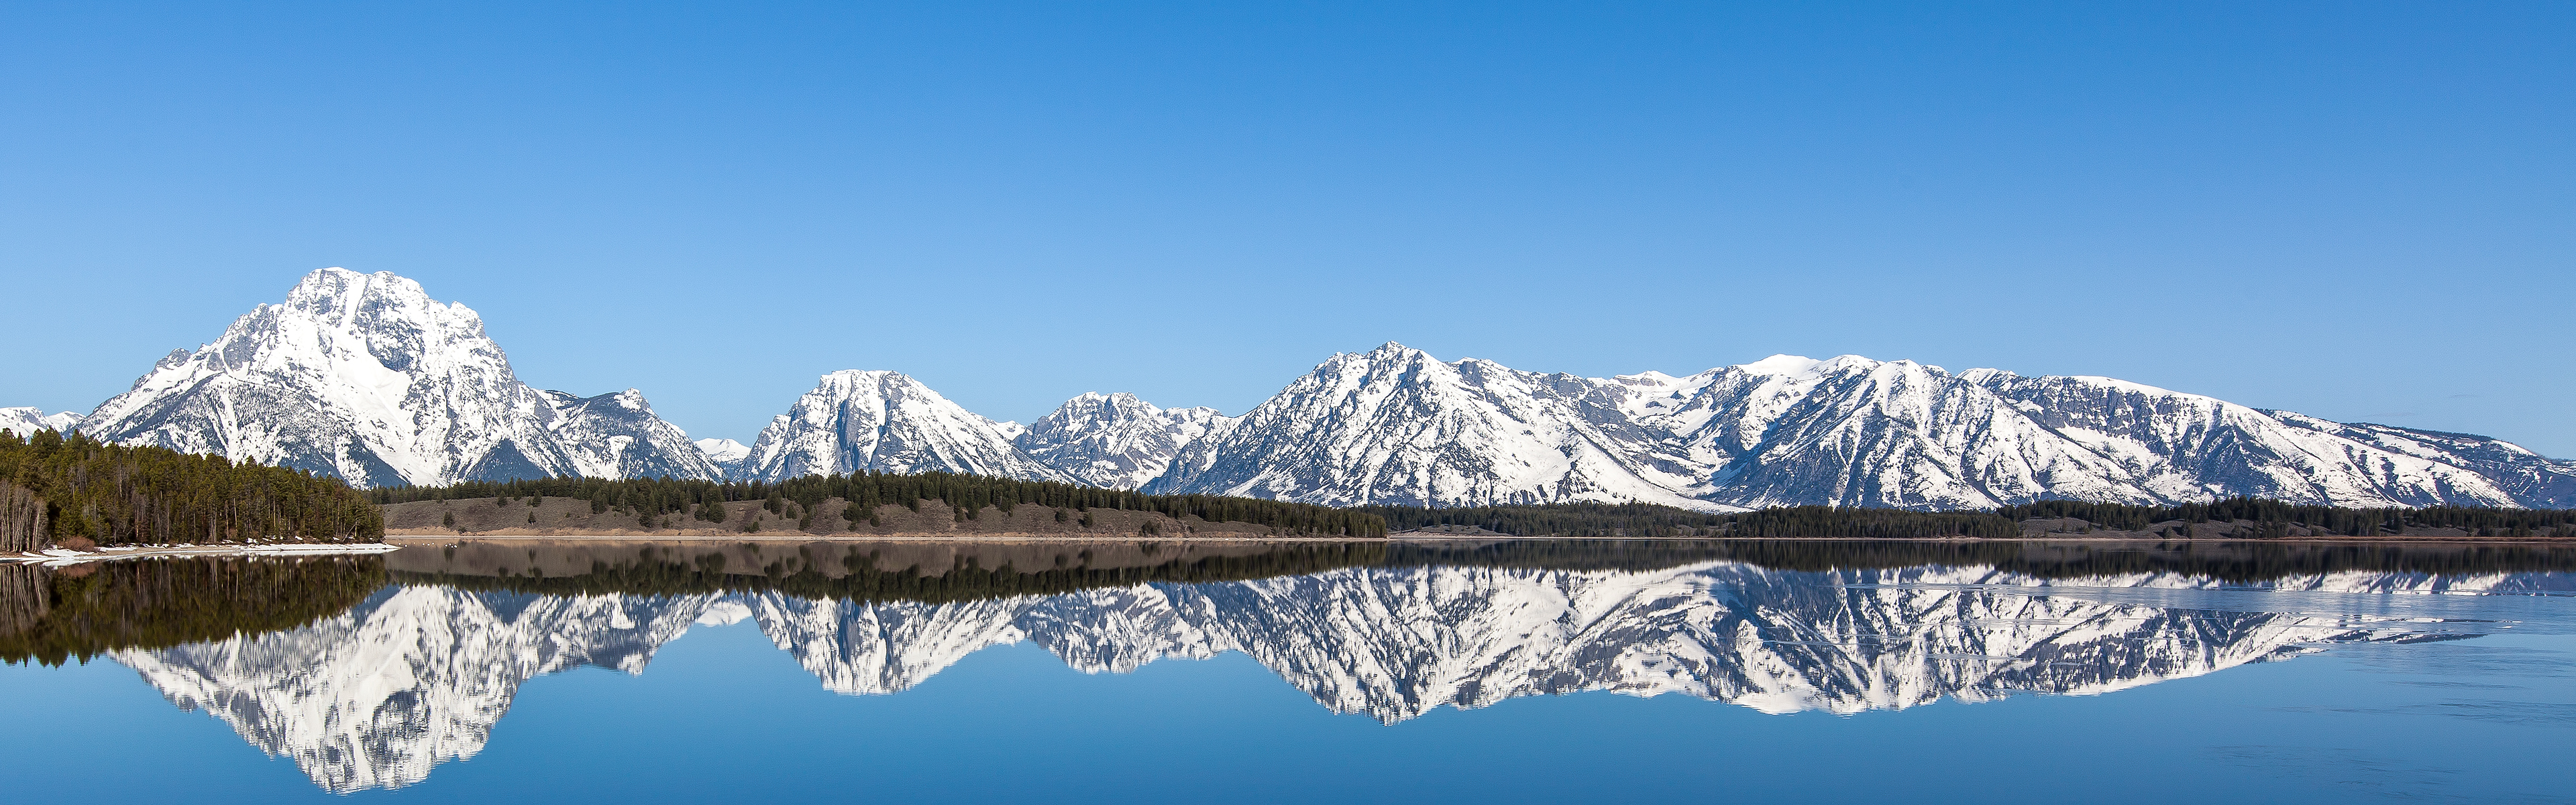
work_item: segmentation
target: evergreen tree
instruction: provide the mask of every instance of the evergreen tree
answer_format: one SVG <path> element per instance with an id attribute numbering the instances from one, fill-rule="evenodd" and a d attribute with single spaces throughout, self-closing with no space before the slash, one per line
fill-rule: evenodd
<path id="1" fill-rule="evenodd" d="M 367 543 L 382 539 L 382 517 L 364 495 L 336 479 L 249 462 L 236 464 L 220 456 L 185 454 L 163 448 L 105 444 L 83 435 L 43 430 L 26 439 L 0 430 L 0 551 L 35 550 L 47 544 L 99 545 L 197 543 L 269 539 Z"/>

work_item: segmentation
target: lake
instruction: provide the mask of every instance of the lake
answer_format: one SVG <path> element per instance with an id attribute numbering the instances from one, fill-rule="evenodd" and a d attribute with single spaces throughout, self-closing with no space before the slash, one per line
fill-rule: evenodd
<path id="1" fill-rule="evenodd" d="M 690 543 L 494 540 L 417 546 L 375 557 L 131 561 L 60 567 L 0 565 L 0 777 L 16 802 L 492 801 L 695 802 L 740 800 L 1169 802 L 2012 801 L 2143 802 L 2576 801 L 2565 757 L 2576 744 L 2576 547 L 2384 544 L 1544 540 L 1370 543 Z"/>

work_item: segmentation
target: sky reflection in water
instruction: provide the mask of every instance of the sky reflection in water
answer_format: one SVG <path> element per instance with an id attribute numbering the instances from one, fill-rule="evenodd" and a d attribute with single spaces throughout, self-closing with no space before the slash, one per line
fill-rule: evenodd
<path id="1" fill-rule="evenodd" d="M 20 567 L 8 590 L 53 589 L 45 612 L 12 603 L 13 646 L 83 644 L 103 659 L 7 667 L 0 750 L 42 762 L 10 764 L 9 788 L 38 801 L 315 799 L 339 792 L 445 801 L 512 795 L 654 802 L 769 796 L 950 801 L 1039 798 L 1056 801 L 1583 801 L 1619 798 L 1977 801 L 2019 796 L 2094 801 L 2568 800 L 2556 759 L 2576 738 L 2576 600 L 2567 551 L 2253 549 L 2231 553 L 2025 545 L 1922 564 L 1924 546 L 1794 543 L 1554 543 L 1471 546 L 1076 546 L 768 545 L 707 549 L 473 544 L 328 565 L 134 563 L 61 579 Z M 206 640 L 207 621 L 256 633 Z M 281 602 L 278 589 L 311 589 L 306 602 Z"/>

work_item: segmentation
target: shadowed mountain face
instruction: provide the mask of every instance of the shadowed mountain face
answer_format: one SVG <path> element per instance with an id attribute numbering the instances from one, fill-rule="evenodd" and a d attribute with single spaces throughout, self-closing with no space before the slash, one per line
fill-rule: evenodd
<path id="1" fill-rule="evenodd" d="M 1607 690 L 1642 696 L 1674 693 L 1776 713 L 1816 710 L 1845 713 L 2028 693 L 2093 694 L 2297 655 L 2329 644 L 2453 637 L 2470 626 L 2323 608 L 2308 600 L 2289 613 L 2241 603 L 2245 589 L 2341 592 L 2486 594 L 2567 590 L 2571 577 L 2558 572 L 2423 573 L 2400 568 L 2295 574 L 2251 584 L 2173 570 L 2062 576 L 1955 563 L 1795 571 L 1737 561 L 1526 561 L 1531 553 L 1469 565 L 1465 548 L 1438 562 L 1330 564 L 1308 572 L 1231 580 L 1102 584 L 1046 594 L 920 599 L 800 595 L 783 565 L 722 585 L 676 585 L 671 592 L 549 593 L 433 582 L 390 585 L 345 611 L 294 628 L 171 647 L 112 651 L 182 708 L 210 710 L 266 752 L 293 758 L 320 786 L 338 792 L 419 782 L 438 763 L 475 755 L 525 680 L 587 664 L 641 674 L 655 651 L 694 625 L 750 621 L 832 691 L 866 696 L 904 692 L 982 648 L 1030 640 L 1083 671 L 1127 672 L 1157 660 L 1244 652 L 1328 709 L 1398 723 L 1442 706 L 1480 708 L 1531 695 Z M 869 564 L 903 563 L 887 572 L 914 573 L 937 558 L 885 554 L 843 563 L 844 579 L 867 578 Z M 1098 561 L 1128 567 L 1207 567 L 1224 556 L 1179 562 L 1102 552 Z M 946 556 L 951 574 L 1004 557 Z"/>

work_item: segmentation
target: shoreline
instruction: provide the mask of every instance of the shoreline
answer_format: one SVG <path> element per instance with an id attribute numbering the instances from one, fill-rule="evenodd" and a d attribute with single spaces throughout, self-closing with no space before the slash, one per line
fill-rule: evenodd
<path id="1" fill-rule="evenodd" d="M 815 534 L 799 532 L 774 532 L 746 533 L 695 530 L 682 532 L 627 532 L 564 534 L 481 532 L 462 534 L 386 534 L 385 545 L 443 545 L 467 542 L 670 542 L 678 543 L 821 542 L 869 543 L 874 542 L 964 543 L 1259 543 L 1338 543 L 1390 541 L 1379 538 L 1300 536 L 1273 536 L 1234 532 L 1147 536 L 1132 535 L 1068 535 L 1032 533 L 946 534 Z"/>
<path id="2" fill-rule="evenodd" d="M 444 547 L 471 542 L 674 543 L 844 543 L 1007 544 L 1163 543 L 1184 544 L 1337 543 L 1481 544 L 1548 541 L 1671 542 L 1734 541 L 1797 542 L 1882 542 L 1940 544 L 1996 543 L 2177 544 L 2238 544 L 2385 546 L 2576 546 L 2576 539 L 2535 537 L 2409 536 L 2369 537 L 2296 537 L 2272 538 L 2113 536 L 2053 534 L 2000 538 L 1945 537 L 1929 538 L 1664 536 L 1554 536 L 1393 534 L 1381 539 L 1325 536 L 1274 536 L 1226 532 L 1157 536 L 1024 533 L 960 534 L 813 534 L 797 532 L 739 533 L 709 529 L 674 532 L 633 532 L 560 534 L 487 532 L 460 534 L 390 533 L 379 543 L 285 543 L 116 546 L 87 551 L 53 548 L 41 552 L 0 554 L 0 563 L 58 566 L 133 559 L 189 557 L 282 557 L 386 554 L 409 547 Z"/>
<path id="3" fill-rule="evenodd" d="M 390 553 L 404 547 L 388 542 L 373 543 L 292 543 L 111 546 L 88 551 L 54 548 L 39 552 L 0 554 L 0 562 L 58 567 L 93 562 L 148 558 L 257 556 L 269 557 L 364 555 Z"/>
<path id="4" fill-rule="evenodd" d="M 1578 536 L 1452 535 L 1396 533 L 1383 538 L 1327 536 L 1272 536 L 1237 533 L 1207 533 L 1151 536 L 1026 533 L 957 534 L 953 533 L 876 534 L 779 532 L 744 533 L 710 530 L 557 534 L 504 532 L 443 533 L 387 533 L 384 544 L 429 545 L 490 541 L 659 542 L 725 543 L 732 542 L 854 542 L 997 543 L 1305 543 L 1399 542 L 1410 543 L 1483 543 L 1517 541 L 1573 541 L 1672 542 L 1713 541 L 1965 543 L 2121 543 L 2406 545 L 2411 544 L 2472 545 L 2555 545 L 2576 547 L 2576 538 L 2447 536 L 2441 535 L 2364 537 L 2346 536 L 2310 536 L 2273 538 L 2116 536 L 2046 534 L 2017 537 L 1941 537 L 1919 538 L 1672 536 Z"/>

